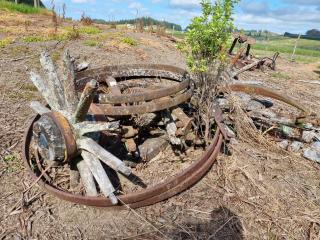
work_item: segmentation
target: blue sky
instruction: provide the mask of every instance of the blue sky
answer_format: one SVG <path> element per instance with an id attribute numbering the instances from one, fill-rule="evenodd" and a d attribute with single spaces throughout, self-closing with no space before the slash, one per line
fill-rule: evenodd
<path id="1" fill-rule="evenodd" d="M 112 20 L 129 19 L 144 16 L 149 16 L 160 20 L 164 20 L 182 25 L 185 28 L 190 22 L 191 18 L 200 14 L 199 0 L 105 0 L 55 0 L 56 9 L 61 9 L 62 4 L 65 3 L 67 7 L 67 16 L 78 20 L 83 12 L 92 18 L 100 18 L 106 20 Z M 280 33 L 287 31 L 294 33 L 304 33 L 308 30 L 314 28 L 320 29 L 320 0 L 250 0 L 242 0 L 237 6 L 234 13 L 235 24 L 238 28 L 249 29 L 264 29 Z M 51 7 L 51 0 L 44 0 L 45 6 Z"/>

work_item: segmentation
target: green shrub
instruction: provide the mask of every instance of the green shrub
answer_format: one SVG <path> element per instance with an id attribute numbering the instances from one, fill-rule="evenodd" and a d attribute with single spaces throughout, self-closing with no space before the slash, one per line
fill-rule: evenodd
<path id="1" fill-rule="evenodd" d="M 138 44 L 138 43 L 135 39 L 128 37 L 124 37 L 121 41 L 121 42 L 131 46 L 137 46 Z"/>
<path id="2" fill-rule="evenodd" d="M 217 61 L 221 62 L 225 61 L 225 53 L 228 41 L 230 37 L 231 33 L 234 28 L 233 19 L 231 18 L 234 6 L 239 0 L 218 0 L 213 4 L 208 0 L 201 0 L 202 11 L 202 15 L 197 17 L 193 18 L 186 36 L 186 41 L 191 52 L 188 55 L 188 64 L 191 70 L 197 72 L 206 72 L 211 64 Z"/>

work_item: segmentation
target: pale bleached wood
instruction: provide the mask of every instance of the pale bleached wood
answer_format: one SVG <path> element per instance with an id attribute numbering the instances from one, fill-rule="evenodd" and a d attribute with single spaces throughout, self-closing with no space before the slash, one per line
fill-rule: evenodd
<path id="1" fill-rule="evenodd" d="M 63 80 L 64 94 L 65 99 L 66 103 L 66 107 L 69 112 L 74 113 L 76 109 L 79 100 L 76 89 L 76 77 L 75 73 L 76 69 L 74 61 L 71 57 L 68 50 L 66 50 L 64 54 L 63 63 L 63 73 L 64 75 L 62 79 Z"/>
<path id="2" fill-rule="evenodd" d="M 73 125 L 76 130 L 77 131 L 79 136 L 82 136 L 88 133 L 104 131 L 114 131 L 118 129 L 119 129 L 119 121 L 115 122 L 99 123 L 88 122 L 84 122 L 78 123 Z"/>
<path id="3" fill-rule="evenodd" d="M 80 160 L 77 164 L 77 168 L 80 174 L 82 182 L 84 186 L 86 193 L 87 196 L 91 196 L 93 197 L 98 195 L 94 180 L 93 175 L 90 170 L 88 166 L 85 162 L 84 160 Z"/>
<path id="4" fill-rule="evenodd" d="M 252 68 L 253 67 L 257 66 L 261 61 L 259 60 L 254 62 L 250 64 L 249 64 L 238 70 L 232 74 L 232 78 L 233 78 L 246 71 Z"/>
<path id="5" fill-rule="evenodd" d="M 41 115 L 42 115 L 51 111 L 51 110 L 41 104 L 40 102 L 36 101 L 31 101 L 30 103 L 30 107 L 37 113 Z"/>
<path id="6" fill-rule="evenodd" d="M 106 150 L 93 140 L 90 138 L 84 137 L 76 142 L 79 148 L 87 151 L 93 154 L 97 157 L 103 162 L 116 171 L 118 171 L 128 176 L 129 175 L 131 174 L 131 169 L 126 166 L 121 160 Z"/>
<path id="7" fill-rule="evenodd" d="M 91 153 L 83 150 L 81 154 L 85 162 L 89 168 L 93 175 L 100 188 L 100 189 L 104 196 L 109 197 L 113 205 L 117 205 L 118 201 L 114 194 L 115 190 L 100 161 L 96 156 Z"/>
<path id="8" fill-rule="evenodd" d="M 60 107 L 60 109 L 64 109 L 65 107 L 65 100 L 63 87 L 61 82 L 59 78 L 54 64 L 48 52 L 43 52 L 40 57 L 40 62 L 47 76 L 46 82 L 47 87 L 51 93 L 56 99 L 56 100 Z"/>
<path id="9" fill-rule="evenodd" d="M 46 85 L 45 81 L 43 80 L 41 76 L 33 72 L 30 72 L 30 78 L 33 83 L 38 90 L 42 95 L 48 104 L 50 105 L 51 109 L 56 110 L 56 111 L 60 110 L 60 106 L 58 102 L 53 94 L 51 94 L 50 90 Z"/>
<path id="10" fill-rule="evenodd" d="M 91 81 L 87 83 L 84 90 L 81 95 L 80 100 L 77 106 L 76 110 L 74 114 L 74 123 L 76 123 L 84 121 L 89 110 L 91 104 L 93 100 L 95 94 L 98 88 L 98 83 L 96 80 L 92 79 Z"/>
<path id="11" fill-rule="evenodd" d="M 315 84 L 320 85 L 320 81 L 316 80 L 299 80 L 298 82 L 306 83 L 311 84 Z"/>

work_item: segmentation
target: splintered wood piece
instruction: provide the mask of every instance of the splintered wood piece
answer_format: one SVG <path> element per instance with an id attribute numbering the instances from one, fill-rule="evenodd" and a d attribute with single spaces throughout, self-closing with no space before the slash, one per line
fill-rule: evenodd
<path id="1" fill-rule="evenodd" d="M 177 127 L 172 117 L 171 113 L 167 110 L 166 112 L 165 110 L 164 121 L 166 127 L 166 131 L 169 138 L 170 143 L 174 145 L 179 145 L 181 144 L 181 140 L 180 139 L 176 137 Z"/>
<path id="2" fill-rule="evenodd" d="M 77 141 L 77 142 L 79 148 L 87 151 L 93 154 L 97 157 L 103 162 L 116 171 L 118 171 L 122 173 L 127 176 L 131 174 L 131 169 L 126 166 L 121 160 L 106 150 L 93 140 L 90 138 L 85 137 Z"/>
<path id="3" fill-rule="evenodd" d="M 82 136 L 88 133 L 104 131 L 114 131 L 118 129 L 119 129 L 119 121 L 114 122 L 101 123 L 83 122 L 75 124 L 74 123 L 74 128 L 78 130 L 79 135 Z"/>
<path id="4" fill-rule="evenodd" d="M 139 146 L 139 149 L 140 155 L 143 161 L 149 161 L 155 157 L 168 146 L 168 141 L 161 137 L 157 138 L 150 138 L 146 140 L 143 144 Z"/>
<path id="5" fill-rule="evenodd" d="M 113 205 L 115 205 L 118 203 L 118 199 L 116 198 L 114 194 L 115 190 L 101 163 L 99 159 L 91 153 L 84 151 L 83 150 L 81 154 L 86 164 L 87 164 L 98 184 L 102 193 L 107 197 L 109 197 Z"/>
<path id="6" fill-rule="evenodd" d="M 98 195 L 94 180 L 93 175 L 90 170 L 88 166 L 84 160 L 82 160 L 77 163 L 77 168 L 80 174 L 82 182 L 86 191 L 86 195 L 88 196 L 92 196 L 93 197 Z"/>
<path id="7" fill-rule="evenodd" d="M 48 78 L 46 80 L 45 84 L 48 89 L 49 89 L 50 93 L 54 96 L 56 100 L 59 105 L 60 109 L 64 109 L 65 105 L 65 103 L 64 90 L 61 82 L 58 76 L 56 69 L 52 60 L 48 52 L 45 52 L 41 54 L 40 58 L 40 62 Z M 48 104 L 50 105 L 50 101 Z"/>
<path id="8" fill-rule="evenodd" d="M 46 113 L 50 112 L 50 109 L 49 109 L 41 104 L 40 102 L 36 101 L 31 101 L 30 103 L 30 107 L 37 113 L 41 115 L 42 115 Z"/>
<path id="9" fill-rule="evenodd" d="M 63 65 L 63 75 L 64 73 L 63 80 L 64 94 L 66 102 L 66 106 L 69 112 L 75 112 L 79 99 L 77 94 L 76 87 L 76 80 L 75 71 L 76 69 L 74 61 L 71 57 L 68 50 L 64 52 Z"/>
<path id="10" fill-rule="evenodd" d="M 89 110 L 91 104 L 93 100 L 95 94 L 98 88 L 98 83 L 97 81 L 92 79 L 91 81 L 87 83 L 84 90 L 81 95 L 80 100 L 77 106 L 76 110 L 74 114 L 74 122 L 76 123 L 84 121 Z"/>
<path id="11" fill-rule="evenodd" d="M 116 95 L 120 95 L 122 94 L 120 89 L 118 85 L 117 86 L 117 82 L 116 79 L 111 76 L 109 76 L 106 78 L 106 82 L 111 91 L 112 94 Z M 125 104 L 121 104 L 121 106 L 125 106 Z"/>
<path id="12" fill-rule="evenodd" d="M 184 135 L 188 133 L 192 126 L 192 118 L 188 117 L 181 108 L 176 108 L 172 110 L 172 116 L 182 122 L 183 124 L 182 130 L 183 134 Z"/>
<path id="13" fill-rule="evenodd" d="M 47 86 L 45 81 L 43 80 L 41 76 L 33 72 L 30 72 L 30 78 L 33 83 L 38 90 L 42 95 L 46 101 L 50 106 L 53 110 L 59 110 L 61 109 L 59 104 L 57 100 L 54 96 L 50 91 Z"/>

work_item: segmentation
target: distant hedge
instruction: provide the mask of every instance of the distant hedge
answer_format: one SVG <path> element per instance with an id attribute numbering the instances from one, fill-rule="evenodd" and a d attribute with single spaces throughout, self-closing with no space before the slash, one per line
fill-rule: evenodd
<path id="1" fill-rule="evenodd" d="M 302 39 L 315 40 L 319 40 L 320 42 L 320 37 L 314 36 L 305 35 L 301 35 L 300 39 L 301 38 Z M 284 35 L 285 37 L 294 38 L 298 38 L 299 36 L 299 34 L 292 34 L 287 32 L 286 31 Z"/>

